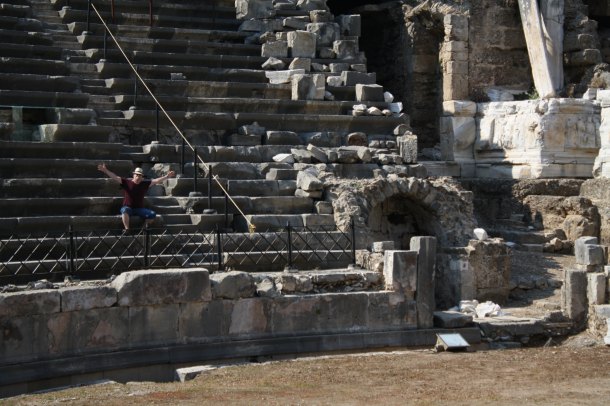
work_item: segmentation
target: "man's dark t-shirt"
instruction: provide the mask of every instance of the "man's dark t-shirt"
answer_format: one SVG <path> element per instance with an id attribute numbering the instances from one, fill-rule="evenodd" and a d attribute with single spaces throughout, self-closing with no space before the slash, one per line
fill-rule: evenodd
<path id="1" fill-rule="evenodd" d="M 121 178 L 121 188 L 123 189 L 124 195 L 123 206 L 128 206 L 132 208 L 144 208 L 144 198 L 151 184 L 151 180 L 143 180 L 138 184 L 134 183 L 131 179 L 125 178 Z"/>

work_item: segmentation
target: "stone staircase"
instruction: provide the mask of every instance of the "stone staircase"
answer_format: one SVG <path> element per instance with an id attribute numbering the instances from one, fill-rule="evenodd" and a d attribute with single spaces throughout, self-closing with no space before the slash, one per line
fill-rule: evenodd
<path id="1" fill-rule="evenodd" d="M 167 1 L 152 6 L 152 21 L 147 2 L 128 1 L 116 2 L 113 14 L 110 0 L 93 2 L 139 73 L 204 163 L 193 164 L 193 154 L 169 120 L 159 113 L 152 98 L 142 86 L 92 10 L 88 17 L 86 0 L 12 0 L 0 7 L 0 49 L 3 55 L 0 64 L 0 171 L 2 179 L 0 233 L 4 238 L 14 234 L 83 230 L 120 230 L 121 191 L 95 168 L 98 162 L 105 162 L 112 171 L 125 177 L 138 165 L 152 178 L 174 168 L 180 176 L 152 189 L 146 202 L 159 214 L 155 227 L 176 232 L 209 232 L 219 227 L 243 233 L 253 225 L 257 231 L 282 230 L 286 225 L 331 228 L 335 225 L 331 207 L 317 204 L 321 197 L 298 191 L 297 172 L 326 159 L 305 157 L 310 143 L 328 156 L 327 169 L 339 175 L 370 176 L 385 162 L 340 157 L 351 133 L 363 132 L 366 144 L 355 144 L 350 148 L 369 148 L 398 161 L 394 128 L 409 121 L 404 115 L 352 115 L 356 98 L 357 76 L 370 80 L 375 75 L 362 72 L 363 57 L 360 53 L 340 60 L 319 49 L 311 63 L 327 81 L 326 90 L 333 96 L 324 100 L 292 100 L 291 83 L 274 83 L 262 65 L 269 59 L 255 33 L 235 17 L 234 1 Z M 276 21 L 288 18 L 308 20 L 310 11 L 277 8 Z M 274 156 L 301 152 L 296 164 L 275 162 Z M 232 198 L 229 203 L 218 185 L 213 185 L 208 197 L 210 171 Z M 380 110 L 390 107 L 383 99 L 365 103 Z M 262 134 L 240 133 L 251 126 L 263 130 Z M 274 24 L 280 36 L 291 30 Z M 278 58 L 288 66 L 294 59 L 287 56 Z M 215 209 L 218 214 L 201 214 L 207 209 Z"/>

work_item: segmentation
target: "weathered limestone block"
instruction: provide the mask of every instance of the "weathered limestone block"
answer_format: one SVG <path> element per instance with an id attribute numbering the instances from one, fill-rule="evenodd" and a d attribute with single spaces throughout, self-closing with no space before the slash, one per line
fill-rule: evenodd
<path id="1" fill-rule="evenodd" d="M 266 307 L 271 303 L 259 298 L 246 298 L 236 302 L 230 317 L 229 334 L 238 336 L 241 338 L 247 338 L 269 332 L 270 328 L 265 312 Z"/>
<path id="2" fill-rule="evenodd" d="M 212 294 L 215 299 L 235 299 L 253 297 L 256 291 L 256 285 L 254 280 L 251 275 L 245 272 L 235 271 L 229 272 L 215 273 L 210 276 Z"/>
<path id="3" fill-rule="evenodd" d="M 361 35 L 361 16 L 358 14 L 354 15 L 341 15 L 336 18 L 337 22 L 339 23 L 341 35 L 345 37 L 345 36 L 358 37 Z"/>
<path id="4" fill-rule="evenodd" d="M 317 147 L 312 144 L 307 145 L 307 150 L 311 153 L 313 158 L 321 163 L 325 163 L 328 162 L 328 158 L 325 152 L 321 149 Z"/>
<path id="5" fill-rule="evenodd" d="M 308 13 L 312 23 L 323 23 L 332 22 L 333 20 L 333 16 L 328 9 L 322 10 L 323 9 L 319 9 L 315 10 L 312 10 Z"/>
<path id="6" fill-rule="evenodd" d="M 574 243 L 574 251 L 576 259 L 576 264 L 589 265 L 595 265 L 602 264 L 604 255 L 603 248 L 598 244 L 598 238 L 590 236 L 584 236 L 576 239 Z M 598 248 L 602 249 L 601 256 L 597 249 Z"/>
<path id="7" fill-rule="evenodd" d="M 0 317 L 10 317 L 30 315 L 56 313 L 60 311 L 61 307 L 61 298 L 59 292 L 55 290 L 38 290 L 34 291 L 26 291 L 0 294 Z"/>
<path id="8" fill-rule="evenodd" d="M 281 60 L 274 57 L 270 57 L 265 63 L 263 63 L 261 67 L 266 70 L 283 70 L 285 67 L 285 63 Z"/>
<path id="9" fill-rule="evenodd" d="M 587 296 L 589 305 L 602 305 L 606 303 L 607 291 L 607 279 L 605 273 L 589 273 L 587 276 Z"/>
<path id="10" fill-rule="evenodd" d="M 417 136 L 409 132 L 397 137 L 396 140 L 399 150 L 400 156 L 404 164 L 413 164 L 417 163 Z"/>
<path id="11" fill-rule="evenodd" d="M 448 14 L 444 16 L 445 38 L 451 41 L 468 41 L 468 16 L 452 14 Z"/>
<path id="12" fill-rule="evenodd" d="M 510 248 L 506 245 L 502 239 L 493 238 L 484 241 L 476 240 L 470 240 L 467 249 L 467 254 L 468 266 L 472 274 L 475 292 L 475 298 L 481 302 L 489 300 L 500 304 L 504 304 L 508 298 L 509 293 L 510 273 Z"/>
<path id="13" fill-rule="evenodd" d="M 239 31 L 252 32 L 262 33 L 271 32 L 281 31 L 283 28 L 281 19 L 252 19 L 248 20 L 245 20 L 240 24 Z"/>
<path id="14" fill-rule="evenodd" d="M 418 255 L 416 251 L 386 250 L 384 254 L 384 271 L 385 285 L 386 289 L 405 294 L 406 297 L 413 301 L 417 289 L 418 265 Z"/>
<path id="15" fill-rule="evenodd" d="M 475 157 L 491 163 L 495 161 L 523 165 L 523 176 L 536 177 L 585 177 L 590 175 L 599 144 L 599 107 L 593 101 L 578 99 L 551 99 L 549 100 L 482 103 L 478 105 L 477 122 L 479 126 L 475 148 Z M 501 159 L 497 152 L 502 150 Z"/>
<path id="16" fill-rule="evenodd" d="M 342 71 L 341 76 L 342 82 L 344 86 L 354 86 L 357 84 L 376 84 L 376 73 L 365 73 L 353 71 Z"/>
<path id="17" fill-rule="evenodd" d="M 357 84 L 355 88 L 356 92 L 356 101 L 360 102 L 371 101 L 383 101 L 384 97 L 383 86 L 375 84 L 373 85 Z"/>
<path id="18" fill-rule="evenodd" d="M 245 19 L 243 20 L 268 18 L 274 15 L 275 13 L 273 5 L 273 0 L 235 0 L 236 14 L 238 19 Z"/>
<path id="19" fill-rule="evenodd" d="M 284 27 L 288 29 L 299 30 L 306 30 L 307 24 L 311 23 L 311 19 L 307 16 L 297 16 L 295 17 L 290 17 L 284 18 L 282 23 Z"/>
<path id="20" fill-rule="evenodd" d="M 261 56 L 264 57 L 287 58 L 288 54 L 288 43 L 285 41 L 275 41 L 271 42 L 268 42 L 262 45 L 261 52 Z"/>
<path id="21" fill-rule="evenodd" d="M 339 40 L 340 36 L 340 28 L 338 24 L 334 23 L 312 23 L 307 25 L 307 31 L 316 35 L 316 45 L 319 47 L 332 46 L 335 41 Z"/>
<path id="22" fill-rule="evenodd" d="M 294 58 L 292 62 L 290 63 L 289 68 L 291 70 L 296 70 L 301 69 L 307 72 L 311 71 L 311 59 L 309 58 Z"/>
<path id="23" fill-rule="evenodd" d="M 330 11 L 326 3 L 326 0 L 298 0 L 297 5 L 297 9 L 302 10 L 308 11 L 321 10 L 323 11 L 330 12 Z"/>
<path id="24" fill-rule="evenodd" d="M 324 100 L 325 84 L 325 76 L 322 74 L 297 74 L 292 76 L 291 80 L 292 86 L 292 100 Z"/>
<path id="25" fill-rule="evenodd" d="M 306 31 L 292 31 L 287 34 L 288 39 L 287 42 L 288 48 L 290 52 L 290 56 L 294 58 L 298 57 L 303 58 L 315 58 L 316 52 L 316 37 L 313 33 Z"/>
<path id="26" fill-rule="evenodd" d="M 358 42 L 354 40 L 337 40 L 333 42 L 333 51 L 338 59 L 345 60 L 357 59 L 359 52 Z"/>
<path id="27" fill-rule="evenodd" d="M 299 171 L 297 178 L 297 186 L 298 188 L 308 192 L 312 192 L 319 191 L 323 189 L 323 182 L 318 179 L 315 175 L 307 171 Z"/>
<path id="28" fill-rule="evenodd" d="M 275 84 L 290 83 L 292 76 L 300 74 L 305 74 L 305 69 L 293 69 L 295 70 L 273 71 L 269 71 L 265 72 L 265 76 L 269 79 L 270 84 Z"/>
<path id="29" fill-rule="evenodd" d="M 129 311 L 129 343 L 134 346 L 141 345 L 153 345 L 173 343 L 178 341 L 180 332 L 178 324 L 180 313 L 180 304 L 175 303 L 156 306 L 130 306 Z"/>
<path id="30" fill-rule="evenodd" d="M 440 120 L 441 146 L 441 158 L 450 161 L 472 161 L 474 158 L 474 145 L 476 137 L 476 123 L 474 117 L 476 113 L 476 103 L 468 101 L 460 101 L 452 100 L 443 102 L 443 115 Z"/>
<path id="31" fill-rule="evenodd" d="M 181 269 L 175 270 L 167 269 L 163 270 L 131 271 L 120 274 L 110 285 L 118 292 L 118 306 L 144 306 L 154 304 L 164 304 L 207 301 L 211 299 L 209 272 L 205 269 Z"/>
<path id="32" fill-rule="evenodd" d="M 67 312 L 92 309 L 97 308 L 103 308 L 110 307 L 117 303 L 118 299 L 117 292 L 114 288 L 107 286 L 96 286 L 94 287 L 70 287 L 61 290 L 61 307 L 63 312 Z"/>
<path id="33" fill-rule="evenodd" d="M 587 314 L 588 303 L 587 302 L 587 273 L 583 271 L 573 269 L 569 269 L 565 271 L 564 285 L 562 291 L 562 309 L 571 320 L 578 324 L 584 324 Z"/>
<path id="34" fill-rule="evenodd" d="M 297 133 L 290 131 L 267 131 L 264 137 L 265 144 L 270 145 L 297 145 L 301 143 L 300 138 Z"/>
<path id="35" fill-rule="evenodd" d="M 416 296 L 417 308 L 418 328 L 429 328 L 433 327 L 433 319 L 435 307 L 435 280 L 436 258 L 436 237 L 412 237 L 410 241 L 410 250 L 417 252 L 417 281 Z"/>

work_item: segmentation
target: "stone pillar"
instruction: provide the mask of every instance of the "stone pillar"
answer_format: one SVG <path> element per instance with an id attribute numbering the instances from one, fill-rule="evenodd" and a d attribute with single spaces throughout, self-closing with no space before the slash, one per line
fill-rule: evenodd
<path id="1" fill-rule="evenodd" d="M 417 266 L 417 276 L 416 297 L 418 328 L 433 328 L 433 315 L 435 308 L 435 285 L 436 253 L 436 246 L 437 242 L 435 237 L 413 237 L 410 241 L 410 249 L 418 253 Z"/>
<path id="2" fill-rule="evenodd" d="M 476 126 L 475 117 L 477 109 L 476 103 L 469 101 L 463 101 L 454 100 L 443 102 L 443 115 L 440 119 L 441 153 L 441 159 L 448 161 L 456 161 L 465 166 L 470 166 L 474 172 L 474 146 L 476 138 Z M 465 172 L 462 176 L 467 176 Z"/>
<path id="3" fill-rule="evenodd" d="M 384 268 L 385 288 L 397 292 L 404 294 L 407 300 L 411 300 L 415 299 L 415 293 L 417 288 L 418 266 L 418 253 L 415 251 L 393 250 L 386 250 L 384 254 Z"/>
<path id="4" fill-rule="evenodd" d="M 573 269 L 569 269 L 565 271 L 565 282 L 562 291 L 562 309 L 566 314 L 579 328 L 583 327 L 588 313 L 587 292 L 587 274 L 585 271 Z"/>
<path id="5" fill-rule="evenodd" d="M 564 0 L 543 0 L 540 9 L 536 0 L 519 0 L 519 7 L 531 65 L 533 78 L 537 91 L 541 98 L 551 98 L 556 97 L 563 86 L 563 12 Z"/>
<path id="6" fill-rule="evenodd" d="M 466 16 L 449 14 L 444 17 L 445 37 L 441 47 L 441 53 L 440 57 L 442 66 L 443 76 L 443 101 L 465 99 L 469 99 L 468 88 L 468 17 Z"/>
<path id="7" fill-rule="evenodd" d="M 601 177 L 610 178 L 610 90 L 598 90 L 597 95 L 597 99 L 601 104 L 601 122 L 599 127 L 600 149 L 593 166 L 593 177 Z"/>

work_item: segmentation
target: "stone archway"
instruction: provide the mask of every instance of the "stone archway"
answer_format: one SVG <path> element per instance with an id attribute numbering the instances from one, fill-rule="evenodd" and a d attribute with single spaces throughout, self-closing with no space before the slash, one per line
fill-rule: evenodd
<path id="1" fill-rule="evenodd" d="M 398 177 L 394 174 L 387 177 L 370 180 L 357 180 L 337 181 L 330 184 L 328 191 L 332 198 L 336 222 L 340 229 L 347 229 L 353 216 L 357 234 L 357 249 L 368 247 L 375 241 L 394 240 L 397 248 L 408 249 L 408 242 L 411 236 L 418 235 L 436 236 L 440 248 L 466 246 L 476 225 L 473 212 L 472 193 L 464 190 L 453 178 L 433 178 L 427 179 Z"/>

